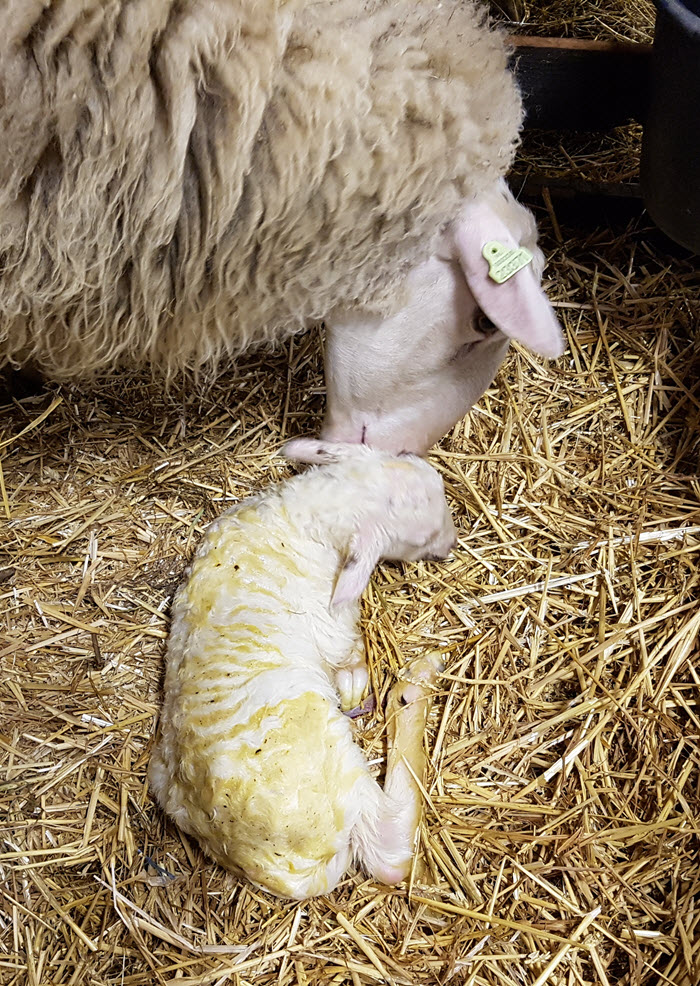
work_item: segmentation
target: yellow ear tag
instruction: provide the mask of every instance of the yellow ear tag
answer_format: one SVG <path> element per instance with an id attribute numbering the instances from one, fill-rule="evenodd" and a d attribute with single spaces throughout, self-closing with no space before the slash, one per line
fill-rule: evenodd
<path id="1" fill-rule="evenodd" d="M 489 277 L 498 284 L 502 284 L 516 273 L 531 263 L 534 257 L 525 247 L 509 248 L 496 241 L 489 241 L 483 247 L 482 254 L 489 264 Z"/>

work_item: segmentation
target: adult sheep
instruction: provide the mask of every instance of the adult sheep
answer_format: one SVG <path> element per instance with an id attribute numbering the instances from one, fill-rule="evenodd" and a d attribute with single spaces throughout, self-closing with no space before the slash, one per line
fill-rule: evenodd
<path id="1" fill-rule="evenodd" d="M 170 375 L 182 370 L 208 374 L 252 345 L 276 341 L 325 319 L 328 408 L 324 437 L 422 452 L 464 414 L 493 378 L 512 336 L 545 356 L 562 352 L 560 328 L 538 284 L 543 264 L 532 218 L 499 182 L 511 163 L 521 122 L 521 104 L 501 37 L 488 29 L 483 12 L 467 0 L 329 0 L 0 0 L 0 366 L 30 361 L 51 379 L 70 380 L 150 363 Z M 488 279 L 482 248 L 488 240 L 531 247 L 535 262 L 499 287 Z M 499 331 L 480 331 L 479 309 Z"/>

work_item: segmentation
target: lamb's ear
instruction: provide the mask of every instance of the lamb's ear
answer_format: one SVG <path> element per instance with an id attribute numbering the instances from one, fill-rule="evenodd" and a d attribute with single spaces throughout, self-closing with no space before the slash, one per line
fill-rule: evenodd
<path id="1" fill-rule="evenodd" d="M 555 358 L 564 352 L 564 340 L 558 320 L 541 286 L 531 263 L 519 270 L 502 283 L 494 282 L 489 273 L 490 266 L 482 251 L 487 243 L 497 242 L 507 249 L 517 250 L 519 245 L 505 223 L 485 202 L 475 201 L 466 205 L 451 228 L 452 246 L 475 300 L 484 313 L 503 333 L 542 355 Z"/>
<path id="2" fill-rule="evenodd" d="M 309 438 L 297 438 L 289 441 L 282 447 L 281 452 L 287 459 L 306 463 L 323 464 L 339 461 L 348 454 L 347 446 L 339 443 L 335 443 Z"/>
<path id="3" fill-rule="evenodd" d="M 331 599 L 331 609 L 335 608 L 347 603 L 359 600 L 368 583 L 374 569 L 381 557 L 381 551 L 376 533 L 372 527 L 368 525 L 355 535 L 352 539 L 348 555 L 338 575 Z"/>

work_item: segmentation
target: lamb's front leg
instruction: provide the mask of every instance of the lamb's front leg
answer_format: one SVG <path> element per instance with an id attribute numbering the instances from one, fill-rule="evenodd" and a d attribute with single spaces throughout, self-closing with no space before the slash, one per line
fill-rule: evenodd
<path id="1" fill-rule="evenodd" d="M 364 691 L 368 682 L 368 670 L 363 639 L 359 637 L 348 658 L 347 663 L 336 670 L 336 684 L 340 697 L 341 709 L 348 712 L 360 705 Z"/>
<path id="2" fill-rule="evenodd" d="M 384 790 L 374 809 L 376 816 L 364 818 L 355 834 L 358 855 L 365 869 L 383 883 L 394 884 L 406 878 L 410 871 L 416 833 L 420 819 L 422 799 L 418 781 L 422 782 L 425 765 L 423 740 L 426 722 L 432 701 L 432 688 L 443 666 L 439 653 L 433 652 L 411 662 L 406 669 L 406 677 L 398 682 L 390 693 L 387 706 L 388 757 Z"/>

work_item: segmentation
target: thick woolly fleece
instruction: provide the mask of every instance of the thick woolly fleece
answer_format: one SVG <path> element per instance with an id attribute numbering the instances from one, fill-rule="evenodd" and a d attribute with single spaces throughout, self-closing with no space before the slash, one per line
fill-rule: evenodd
<path id="1" fill-rule="evenodd" d="M 521 122 L 521 104 L 501 37 L 487 28 L 482 11 L 466 0 L 419 3 L 408 0 L 0 0 L 0 366 L 31 360 L 51 378 L 70 379 L 150 362 L 167 373 L 182 370 L 209 371 L 223 358 L 265 341 L 278 341 L 341 308 L 358 305 L 386 312 L 398 305 L 404 272 L 427 256 L 437 229 L 455 215 L 461 197 L 479 193 L 510 166 Z"/>

